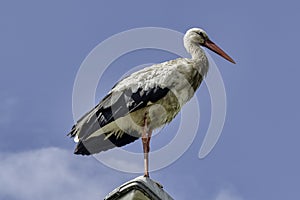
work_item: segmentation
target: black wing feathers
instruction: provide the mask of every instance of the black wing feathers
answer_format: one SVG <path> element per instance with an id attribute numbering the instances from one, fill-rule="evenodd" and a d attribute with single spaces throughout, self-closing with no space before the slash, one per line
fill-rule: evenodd
<path id="1" fill-rule="evenodd" d="M 115 130 L 111 130 L 111 132 L 100 135 L 86 140 L 90 135 L 102 127 L 103 127 L 117 119 L 125 116 L 130 113 L 140 109 L 147 106 L 148 102 L 154 103 L 165 96 L 169 92 L 169 88 L 162 88 L 157 86 L 148 90 L 144 90 L 140 87 L 134 94 L 131 89 L 127 89 L 121 92 L 109 93 L 102 101 L 83 117 L 73 127 L 71 131 L 68 135 L 73 137 L 77 134 L 80 140 L 75 151 L 76 154 L 81 154 L 88 155 L 88 153 L 95 153 L 106 150 L 112 148 L 116 146 L 123 146 L 136 140 L 139 137 L 134 137 L 132 133 L 128 134 L 124 132 L 122 136 L 117 138 L 115 134 L 111 134 L 107 141 L 105 137 Z M 88 150 L 84 147 L 88 147 Z"/>
<path id="2" fill-rule="evenodd" d="M 117 138 L 116 135 L 112 134 L 108 139 L 104 139 L 106 135 L 101 135 L 97 137 L 94 137 L 84 141 L 79 141 L 73 154 L 89 155 L 93 154 L 110 149 L 116 147 L 120 147 L 130 143 L 133 142 L 139 138 L 125 133 L 124 134 L 121 138 Z"/>

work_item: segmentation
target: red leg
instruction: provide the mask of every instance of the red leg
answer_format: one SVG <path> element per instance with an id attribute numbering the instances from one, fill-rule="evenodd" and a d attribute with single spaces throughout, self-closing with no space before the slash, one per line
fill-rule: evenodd
<path id="1" fill-rule="evenodd" d="M 147 146 L 148 154 L 150 151 L 150 142 L 152 134 L 152 132 L 150 129 L 148 132 L 147 142 Z"/>
<path id="2" fill-rule="evenodd" d="M 147 119 L 145 116 L 144 125 L 142 136 L 143 149 L 144 155 L 144 175 L 145 177 L 149 177 L 149 156 L 150 146 L 150 142 L 152 131 L 148 131 L 147 124 Z"/>

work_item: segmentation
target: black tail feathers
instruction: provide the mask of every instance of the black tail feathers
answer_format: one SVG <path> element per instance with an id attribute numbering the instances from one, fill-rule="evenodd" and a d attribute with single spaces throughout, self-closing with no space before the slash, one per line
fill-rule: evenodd
<path id="1" fill-rule="evenodd" d="M 99 136 L 90 138 L 82 141 L 80 140 L 78 143 L 74 152 L 74 154 L 87 155 L 89 155 L 97 153 L 111 149 L 115 147 L 120 147 L 128 144 L 133 142 L 139 138 L 137 134 L 134 134 L 137 136 L 130 135 L 126 133 L 123 133 L 122 136 L 118 137 L 114 134 L 111 134 L 111 136 L 107 138 L 105 137 L 110 133 L 106 133 Z"/>

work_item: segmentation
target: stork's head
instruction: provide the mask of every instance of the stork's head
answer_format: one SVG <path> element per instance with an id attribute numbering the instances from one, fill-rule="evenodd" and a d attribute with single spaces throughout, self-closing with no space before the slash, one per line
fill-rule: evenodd
<path id="1" fill-rule="evenodd" d="M 197 44 L 207 48 L 211 50 L 224 58 L 229 61 L 235 64 L 235 61 L 229 56 L 220 48 L 213 42 L 211 41 L 205 31 L 199 28 L 192 28 L 187 31 L 184 37 L 185 44 L 187 42 L 188 42 L 192 44 Z"/>

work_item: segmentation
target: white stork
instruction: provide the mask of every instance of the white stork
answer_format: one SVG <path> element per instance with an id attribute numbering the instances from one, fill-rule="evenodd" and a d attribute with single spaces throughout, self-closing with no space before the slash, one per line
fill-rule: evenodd
<path id="1" fill-rule="evenodd" d="M 233 59 L 229 56 L 210 40 L 205 31 L 199 28 L 193 28 L 187 31 L 183 39 L 186 50 L 191 54 L 192 58 L 180 58 L 147 67 L 132 74 L 117 83 L 99 104 L 77 121 L 68 135 L 74 138 L 77 144 L 74 154 L 90 155 L 116 147 L 120 147 L 130 143 L 142 137 L 143 150 L 144 154 L 144 176 L 149 177 L 148 166 L 148 154 L 150 149 L 149 145 L 152 131 L 170 122 L 178 113 L 183 105 L 190 100 L 199 86 L 209 69 L 209 63 L 204 51 L 200 46 L 206 47 L 218 54 L 229 61 L 235 63 Z"/>

